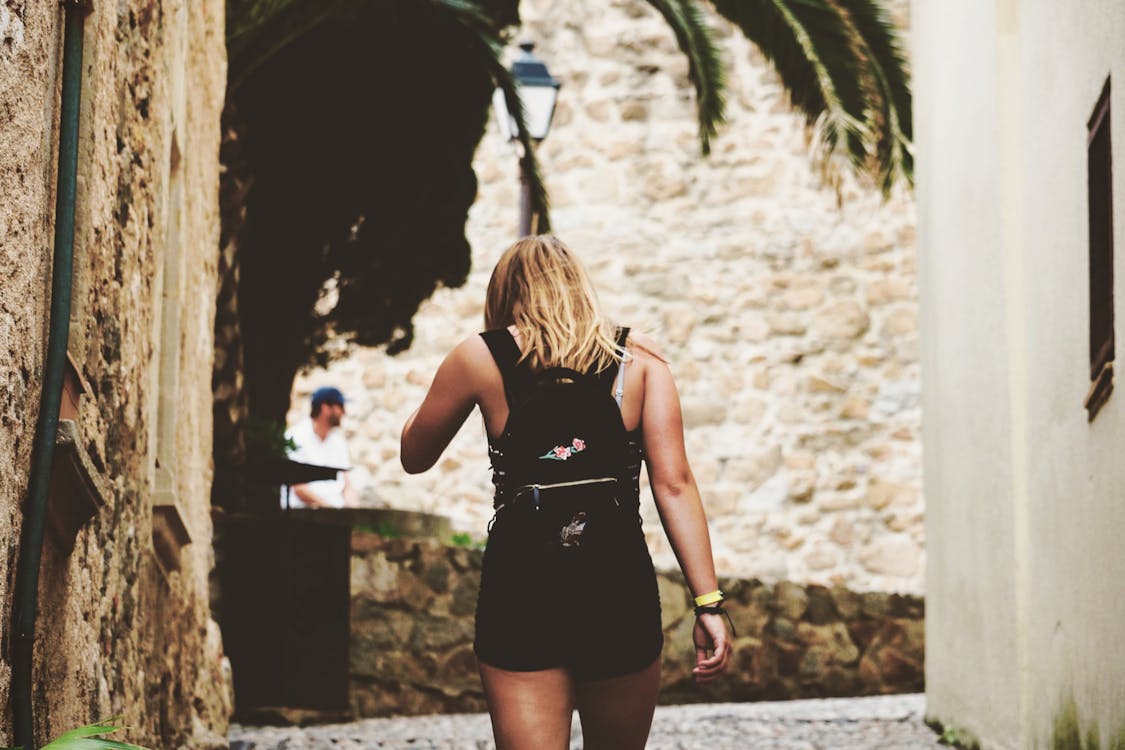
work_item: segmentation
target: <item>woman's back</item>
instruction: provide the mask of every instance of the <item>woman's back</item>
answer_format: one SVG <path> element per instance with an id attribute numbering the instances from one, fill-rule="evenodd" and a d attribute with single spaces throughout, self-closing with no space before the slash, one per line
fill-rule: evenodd
<path id="1" fill-rule="evenodd" d="M 471 369 L 477 397 L 489 438 L 495 440 L 502 434 L 509 415 L 502 376 L 486 344 L 477 336 L 471 338 L 461 345 L 471 347 Z M 652 355 L 632 344 L 638 334 L 630 334 L 628 352 L 625 367 L 621 408 L 622 419 L 627 431 L 632 432 L 641 427 L 646 368 Z M 513 325 L 508 327 L 517 347 L 524 353 L 523 337 Z M 616 386 L 615 381 L 608 388 L 612 392 Z"/>

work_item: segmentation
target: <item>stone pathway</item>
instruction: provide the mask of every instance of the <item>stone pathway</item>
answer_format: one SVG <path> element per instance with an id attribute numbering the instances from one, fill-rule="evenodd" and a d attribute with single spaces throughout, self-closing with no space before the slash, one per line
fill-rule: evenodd
<path id="1" fill-rule="evenodd" d="M 898 695 L 861 698 L 730 704 L 710 704 L 658 707 L 647 750 L 913 750 L 917 748 L 942 748 L 935 733 L 923 723 L 924 695 Z M 486 714 L 472 714 L 363 720 L 355 723 L 302 728 L 233 726 L 230 733 L 232 750 L 334 750 L 380 748 L 399 750 L 488 750 L 494 747 Z M 582 747 L 577 717 L 573 729 L 572 750 Z"/>

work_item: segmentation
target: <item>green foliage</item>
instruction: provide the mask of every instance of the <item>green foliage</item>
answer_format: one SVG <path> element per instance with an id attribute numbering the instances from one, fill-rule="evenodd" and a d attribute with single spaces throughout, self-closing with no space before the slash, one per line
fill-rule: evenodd
<path id="1" fill-rule="evenodd" d="M 956 729 L 950 726 L 948 726 L 943 729 L 939 742 L 941 744 L 959 747 L 964 747 L 964 746 Z"/>
<path id="2" fill-rule="evenodd" d="M 402 535 L 399 529 L 391 522 L 384 520 L 375 525 L 367 524 L 355 524 L 352 526 L 353 530 L 368 533 L 376 534 L 386 539 L 391 539 L 400 538 Z"/>
<path id="3" fill-rule="evenodd" d="M 485 63 L 495 86 L 503 92 L 508 111 L 514 114 L 520 144 L 522 149 L 521 164 L 530 186 L 531 209 L 533 217 L 532 234 L 550 231 L 549 208 L 549 199 L 526 124 L 526 117 L 522 103 L 518 96 L 516 82 L 509 71 L 502 63 L 502 38 L 496 29 L 497 22 L 485 10 L 481 4 L 465 0 L 433 0 L 439 5 L 448 9 L 454 19 L 464 27 L 473 43 L 479 50 L 479 59 Z"/>
<path id="4" fill-rule="evenodd" d="M 115 717 L 105 721 L 98 722 L 65 732 L 40 750 L 147 750 L 138 746 L 118 741 L 100 738 L 99 736 L 117 731 L 122 727 L 116 726 L 121 717 Z M 22 748 L 3 748 L 2 750 L 22 750 Z"/>
<path id="5" fill-rule="evenodd" d="M 700 7 L 692 0 L 649 0 L 650 4 L 660 12 L 674 32 L 679 48 L 689 60 L 689 76 L 696 92 L 700 144 L 702 153 L 707 156 L 710 152 L 710 139 L 717 133 L 717 128 L 724 120 L 724 89 L 726 84 L 724 71 L 712 31 L 707 25 Z"/>
<path id="6" fill-rule="evenodd" d="M 474 540 L 472 536 L 466 532 L 453 533 L 449 543 L 453 546 L 463 547 L 473 549 L 483 549 L 485 545 L 484 540 Z"/>
<path id="7" fill-rule="evenodd" d="M 970 735 L 951 726 L 946 726 L 936 719 L 926 718 L 925 722 L 933 731 L 939 735 L 938 743 L 966 750 L 979 750 L 979 743 Z"/>
<path id="8" fill-rule="evenodd" d="M 245 425 L 248 448 L 253 452 L 261 452 L 265 454 L 284 458 L 297 447 L 293 440 L 285 435 L 284 425 L 275 420 L 253 417 L 249 417 Z"/>
<path id="9" fill-rule="evenodd" d="M 226 124 L 238 133 L 236 155 L 225 155 L 224 194 L 243 204 L 245 211 L 224 205 L 224 216 L 238 217 L 238 307 L 249 414 L 264 419 L 282 420 L 288 407 L 290 386 L 299 367 L 323 365 L 348 351 L 327 341 L 364 346 L 386 345 L 391 354 L 409 347 L 413 336 L 412 318 L 419 305 L 441 286 L 461 286 L 469 271 L 470 251 L 464 232 L 467 214 L 478 189 L 471 159 L 483 134 L 500 65 L 497 60 L 498 30 L 485 40 L 485 17 L 433 0 L 354 0 L 348 12 L 302 17 L 311 24 L 304 33 L 262 58 L 235 56 L 229 75 L 240 83 L 228 92 Z M 243 33 L 245 49 L 265 49 L 260 42 L 234 19 L 232 33 Z M 284 6 L 300 16 L 308 2 L 293 0 Z M 262 23 L 281 24 L 285 11 L 276 9 Z M 228 189 L 231 180 L 247 189 Z"/>
<path id="10" fill-rule="evenodd" d="M 345 0 L 318 0 L 312 3 L 305 0 L 226 0 L 226 32 L 229 73 L 228 87 L 237 88 L 253 73 L 277 54 L 321 23 L 334 17 L 343 18 L 354 4 Z"/>

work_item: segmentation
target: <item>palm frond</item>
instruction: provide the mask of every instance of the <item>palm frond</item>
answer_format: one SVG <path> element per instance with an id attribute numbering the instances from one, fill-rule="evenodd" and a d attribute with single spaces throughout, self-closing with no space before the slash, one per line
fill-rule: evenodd
<path id="1" fill-rule="evenodd" d="M 318 0 L 311 2 L 304 0 L 226 0 L 226 33 L 228 57 L 228 86 L 236 90 L 249 76 L 283 49 L 326 20 L 348 12 L 354 12 L 359 4 L 358 0 Z"/>
<path id="2" fill-rule="evenodd" d="M 514 117 L 522 150 L 521 164 L 529 182 L 532 214 L 536 219 L 532 231 L 546 232 L 550 230 L 549 199 L 526 123 L 526 116 L 517 92 L 517 83 L 502 61 L 502 44 L 495 30 L 495 22 L 478 4 L 467 0 L 433 0 L 437 5 L 446 7 L 472 33 L 471 38 L 482 46 L 489 74 L 497 88 L 502 91 L 508 110 Z"/>
<path id="3" fill-rule="evenodd" d="M 702 10 L 694 0 L 648 0 L 649 4 L 658 10 L 672 29 L 680 49 L 687 56 L 689 63 L 689 76 L 696 92 L 701 151 L 705 155 L 710 154 L 710 139 L 716 134 L 718 126 L 724 122 L 725 97 L 725 75 L 718 48 L 711 30 L 707 24 Z"/>
<path id="4" fill-rule="evenodd" d="M 913 184 L 912 125 L 912 100 L 909 77 L 909 69 L 898 29 L 878 0 L 835 0 L 862 45 L 862 51 L 878 84 L 883 105 L 879 114 L 883 127 L 874 129 L 877 137 L 875 152 L 876 164 L 884 193 L 888 192 L 899 176 Z"/>
<path id="5" fill-rule="evenodd" d="M 876 177 L 885 193 L 898 175 L 910 176 L 909 137 L 903 129 L 904 122 L 909 127 L 909 96 L 906 67 L 893 30 L 876 0 L 710 0 L 718 12 L 737 26 L 774 66 L 793 106 L 804 114 L 816 133 L 817 159 L 829 181 L 836 180 L 832 159 L 842 156 L 855 172 Z"/>

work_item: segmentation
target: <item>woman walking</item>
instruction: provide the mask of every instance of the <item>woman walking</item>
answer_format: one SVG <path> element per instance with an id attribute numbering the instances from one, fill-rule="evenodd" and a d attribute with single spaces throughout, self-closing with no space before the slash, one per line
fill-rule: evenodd
<path id="1" fill-rule="evenodd" d="M 694 675 L 700 683 L 717 678 L 726 668 L 731 654 L 702 503 L 686 456 L 678 394 L 667 364 L 647 338 L 610 325 L 600 314 L 591 282 L 573 252 L 552 235 L 520 239 L 502 255 L 489 282 L 485 308 L 485 332 L 462 341 L 443 361 L 424 400 L 404 426 L 401 447 L 402 467 L 414 474 L 432 467 L 474 408 L 479 407 L 485 423 L 496 493 L 478 602 L 475 647 L 498 750 L 561 750 L 568 747 L 572 713 L 578 709 L 587 750 L 644 748 L 659 689 L 662 634 L 656 580 L 640 523 L 638 482 L 641 462 L 646 465 L 659 515 L 696 603 Z"/>

